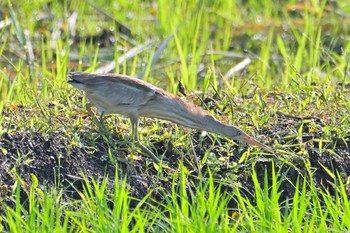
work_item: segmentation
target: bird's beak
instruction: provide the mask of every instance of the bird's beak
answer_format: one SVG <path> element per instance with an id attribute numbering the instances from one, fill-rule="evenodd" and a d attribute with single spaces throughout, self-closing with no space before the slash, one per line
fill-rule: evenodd
<path id="1" fill-rule="evenodd" d="M 257 146 L 263 149 L 268 152 L 273 153 L 275 152 L 269 147 L 257 141 L 253 138 L 247 135 L 242 135 L 241 137 L 244 141 L 250 145 L 255 146 Z"/>

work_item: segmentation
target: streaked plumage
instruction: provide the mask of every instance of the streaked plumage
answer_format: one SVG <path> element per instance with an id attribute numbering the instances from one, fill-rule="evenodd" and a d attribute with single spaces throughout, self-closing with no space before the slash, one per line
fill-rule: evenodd
<path id="1" fill-rule="evenodd" d="M 72 79 L 67 82 L 79 89 L 85 91 L 86 96 L 96 107 L 99 113 L 109 114 L 114 113 L 121 114 L 130 118 L 132 126 L 132 131 L 137 142 L 138 140 L 138 131 L 139 117 L 148 117 L 166 120 L 195 129 L 209 131 L 239 141 L 244 141 L 251 145 L 256 145 L 269 152 L 273 153 L 272 149 L 260 143 L 237 127 L 222 123 L 205 111 L 191 103 L 185 101 L 176 96 L 166 92 L 160 88 L 141 80 L 124 75 L 106 74 L 93 74 L 78 72 L 71 72 L 67 75 Z"/>

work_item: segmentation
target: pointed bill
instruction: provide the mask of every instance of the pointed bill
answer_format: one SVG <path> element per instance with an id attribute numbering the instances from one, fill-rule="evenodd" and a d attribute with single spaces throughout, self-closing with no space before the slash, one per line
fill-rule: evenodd
<path id="1" fill-rule="evenodd" d="M 257 146 L 263 149 L 268 152 L 273 153 L 275 152 L 269 147 L 257 141 L 253 138 L 247 135 L 242 135 L 242 139 L 247 143 L 250 145 L 255 146 Z"/>

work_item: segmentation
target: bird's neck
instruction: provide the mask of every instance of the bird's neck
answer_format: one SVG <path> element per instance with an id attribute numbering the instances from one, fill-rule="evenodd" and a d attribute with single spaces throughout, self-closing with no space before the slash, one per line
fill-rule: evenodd
<path id="1" fill-rule="evenodd" d="M 169 111 L 173 111 L 172 115 L 177 117 L 165 119 L 176 123 L 182 125 L 192 128 L 200 130 L 208 131 L 214 133 L 230 138 L 234 138 L 236 135 L 236 133 L 241 130 L 233 126 L 222 123 L 212 116 L 209 113 L 194 105 L 183 101 L 179 99 L 175 100 L 172 105 L 170 105 Z"/>
<path id="2" fill-rule="evenodd" d="M 205 118 L 206 125 L 205 123 L 206 131 L 212 132 L 219 135 L 229 138 L 239 140 L 239 136 L 237 139 L 236 137 L 240 134 L 242 130 L 234 126 L 233 126 L 226 124 L 223 123 L 219 121 L 209 114 L 203 118 Z"/>

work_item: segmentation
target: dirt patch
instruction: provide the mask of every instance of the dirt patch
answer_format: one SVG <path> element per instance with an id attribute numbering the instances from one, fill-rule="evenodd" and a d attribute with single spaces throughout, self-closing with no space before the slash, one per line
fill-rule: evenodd
<path id="1" fill-rule="evenodd" d="M 84 182 L 83 175 L 88 179 L 100 180 L 108 175 L 109 185 L 113 187 L 116 169 L 121 180 L 126 176 L 131 195 L 137 198 L 141 198 L 156 187 L 159 192 L 153 192 L 155 200 L 162 201 L 165 193 L 171 190 L 171 176 L 167 177 L 167 170 L 159 179 L 158 172 L 149 160 L 135 153 L 136 157 L 127 156 L 130 151 L 108 144 L 102 137 L 96 137 L 94 140 L 78 133 L 79 140 L 72 140 L 73 135 L 61 131 L 45 134 L 27 131 L 11 131 L 0 136 L 0 198 L 8 204 L 13 205 L 10 191 L 20 176 L 22 180 L 22 201 L 27 198 L 26 186 L 28 188 L 33 180 L 33 174 L 38 179 L 40 187 L 46 189 L 52 187 L 63 188 L 65 198 L 79 198 L 76 191 L 81 190 Z M 350 176 L 350 136 L 340 138 L 335 135 L 331 137 L 327 136 L 321 131 L 314 131 L 320 122 L 310 121 L 306 123 L 299 119 L 291 119 L 284 117 L 278 117 L 276 123 L 263 129 L 255 135 L 262 135 L 271 142 L 264 142 L 270 144 L 291 145 L 287 149 L 290 153 L 289 157 L 277 150 L 276 155 L 253 154 L 243 163 L 238 163 L 239 158 L 247 148 L 234 146 L 231 141 L 221 138 L 214 140 L 208 135 L 203 136 L 200 132 L 191 131 L 192 151 L 198 159 L 202 159 L 208 149 L 214 154 L 215 158 L 207 159 L 208 163 L 198 171 L 193 170 L 193 160 L 184 157 L 187 152 L 173 146 L 170 141 L 158 140 L 149 141 L 159 153 L 166 156 L 169 167 L 177 169 L 180 158 L 189 170 L 193 171 L 189 178 L 196 184 L 198 172 L 205 175 L 206 171 L 210 168 L 215 178 L 224 179 L 231 183 L 223 188 L 231 192 L 233 186 L 238 187 L 254 202 L 253 183 L 251 176 L 251 170 L 253 166 L 262 185 L 266 172 L 269 181 L 271 182 L 271 173 L 273 166 L 283 180 L 281 184 L 281 201 L 292 198 L 294 194 L 294 185 L 300 175 L 308 178 L 308 172 L 312 169 L 314 182 L 317 188 L 327 189 L 330 193 L 334 193 L 333 180 L 329 171 L 335 174 L 339 173 L 344 180 Z M 122 138 L 117 133 L 109 132 L 109 140 L 118 143 Z M 300 136 L 290 136 L 290 131 L 296 131 L 304 126 L 304 133 Z M 114 160 L 113 163 L 109 156 L 111 149 Z M 232 147 L 232 150 L 221 150 L 226 147 Z M 170 123 L 166 127 L 173 127 Z M 79 143 L 72 143 L 72 141 L 79 141 Z M 233 208 L 236 203 L 232 203 Z"/>

